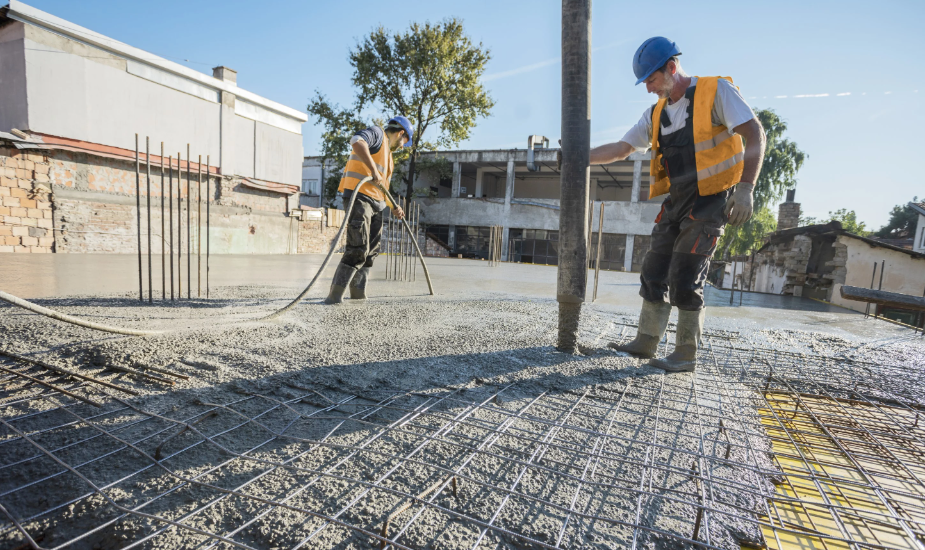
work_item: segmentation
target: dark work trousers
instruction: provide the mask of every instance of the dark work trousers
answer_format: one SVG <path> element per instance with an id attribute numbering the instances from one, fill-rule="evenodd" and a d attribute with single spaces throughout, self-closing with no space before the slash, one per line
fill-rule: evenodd
<path id="1" fill-rule="evenodd" d="M 383 214 L 380 208 L 377 212 L 376 201 L 371 199 L 365 200 L 366 196 L 361 193 L 357 198 L 348 221 L 346 247 L 341 262 L 357 269 L 364 267 L 372 267 L 375 258 L 379 253 L 382 234 Z M 349 201 L 349 197 L 345 202 Z"/>
<path id="2" fill-rule="evenodd" d="M 701 196 L 697 184 L 697 174 L 693 141 L 693 95 L 695 87 L 690 87 L 687 92 L 691 99 L 686 126 L 670 134 L 659 136 L 659 149 L 671 183 L 668 197 L 663 203 L 652 233 L 651 246 L 643 261 L 640 294 L 644 299 L 653 302 L 668 302 L 681 310 L 698 311 L 704 307 L 703 290 L 711 258 L 727 221 L 724 212 L 731 189 L 713 195 Z M 661 123 L 666 127 L 670 124 L 663 113 Z"/>

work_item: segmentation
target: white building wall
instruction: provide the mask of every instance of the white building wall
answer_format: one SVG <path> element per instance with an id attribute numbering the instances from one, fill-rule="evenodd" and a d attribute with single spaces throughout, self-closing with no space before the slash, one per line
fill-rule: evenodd
<path id="1" fill-rule="evenodd" d="M 27 110 L 26 78 L 24 40 L 24 26 L 15 24 L 0 28 L 0 131 L 7 132 L 12 128 L 23 129 L 28 129 Z"/>
<path id="2" fill-rule="evenodd" d="M 188 143 L 194 160 L 200 155 L 230 175 L 239 175 L 294 185 L 301 184 L 302 143 L 301 126 L 308 119 L 303 113 L 238 88 L 233 78 L 221 79 L 203 74 L 67 22 L 15 0 L 11 0 L 7 17 L 14 20 L 0 30 L 0 132 L 15 128 L 58 137 L 133 150 L 137 132 L 143 148 L 145 135 L 151 138 L 151 153 L 160 154 L 160 143 L 164 141 L 166 155 L 186 154 Z"/>
<path id="3" fill-rule="evenodd" d="M 848 250 L 847 271 L 845 285 L 869 288 L 873 264 L 877 263 L 877 285 L 880 280 L 880 264 L 884 261 L 882 290 L 918 296 L 922 296 L 925 285 L 925 258 L 920 257 L 878 246 L 873 246 L 863 241 L 842 235 L 838 237 L 838 242 L 846 245 Z M 865 311 L 866 303 L 841 299 L 840 293 L 841 283 L 833 286 L 832 303 L 861 312 Z"/>
<path id="4" fill-rule="evenodd" d="M 920 253 L 925 253 L 925 215 L 919 214 L 918 218 L 913 246 L 913 250 Z"/>

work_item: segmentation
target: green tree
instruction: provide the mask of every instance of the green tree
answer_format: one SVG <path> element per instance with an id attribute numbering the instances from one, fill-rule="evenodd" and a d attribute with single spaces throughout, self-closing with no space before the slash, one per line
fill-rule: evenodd
<path id="1" fill-rule="evenodd" d="M 324 96 L 318 93 L 316 98 L 310 103 L 307 109 L 324 128 L 321 143 L 322 148 L 321 154 L 325 177 L 322 183 L 322 194 L 323 204 L 331 204 L 336 197 L 341 175 L 346 165 L 350 152 L 350 138 L 357 132 L 367 127 L 366 123 L 360 119 L 354 111 L 330 104 Z M 333 167 L 329 168 L 329 162 Z"/>
<path id="2" fill-rule="evenodd" d="M 722 251 L 721 258 L 727 254 L 742 254 L 761 246 L 765 236 L 776 229 L 776 222 L 771 209 L 783 196 L 785 191 L 795 187 L 797 183 L 797 174 L 808 156 L 795 143 L 784 137 L 788 125 L 772 109 L 757 109 L 755 113 L 765 131 L 767 143 L 761 171 L 755 185 L 754 196 L 754 214 L 751 219 L 740 227 L 728 226 L 719 246 Z"/>
<path id="3" fill-rule="evenodd" d="M 730 255 L 742 255 L 747 254 L 761 246 L 764 237 L 776 229 L 777 219 L 769 208 L 762 208 L 755 211 L 751 219 L 746 223 L 732 231 L 727 228 L 720 240 L 719 247 Z"/>
<path id="4" fill-rule="evenodd" d="M 393 189 L 400 180 L 406 183 L 406 197 L 411 199 L 417 154 L 424 151 L 451 147 L 468 138 L 478 118 L 488 116 L 494 103 L 480 82 L 491 53 L 480 43 L 475 45 L 465 33 L 462 22 L 454 17 L 435 24 L 412 23 L 407 31 L 394 34 L 381 27 L 371 32 L 350 51 L 348 59 L 354 70 L 352 80 L 357 92 L 352 111 L 331 106 L 319 92 L 308 108 L 326 127 L 322 140 L 334 139 L 330 131 L 336 128 L 350 131 L 342 122 L 342 115 L 348 114 L 353 121 L 363 120 L 359 113 L 371 107 L 386 117 L 402 114 L 410 119 L 414 125 L 413 146 L 396 155 L 396 166 L 410 158 L 409 166 L 396 171 L 393 181 Z M 321 147 L 335 152 L 341 150 L 341 141 Z M 342 148 L 349 157 L 349 135 L 347 135 L 348 147 Z"/>
<path id="5" fill-rule="evenodd" d="M 890 211 L 890 221 L 876 232 L 876 236 L 883 238 L 904 238 L 913 237 L 916 227 L 918 217 L 918 213 L 911 208 L 907 202 L 906 204 L 897 205 Z M 916 195 L 911 202 L 918 203 L 918 198 Z"/>

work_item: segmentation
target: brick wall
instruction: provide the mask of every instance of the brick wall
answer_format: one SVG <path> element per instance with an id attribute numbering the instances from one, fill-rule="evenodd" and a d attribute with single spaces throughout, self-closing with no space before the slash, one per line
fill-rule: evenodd
<path id="1" fill-rule="evenodd" d="M 33 253 L 46 253 L 54 251 L 54 243 L 52 213 L 52 204 L 50 198 L 49 173 L 50 166 L 47 158 L 41 154 L 0 147 L 0 252 Z"/>
<path id="2" fill-rule="evenodd" d="M 800 207 L 800 203 L 790 202 L 784 202 L 779 205 L 778 221 L 776 230 L 779 231 L 799 227 Z"/>
<path id="3" fill-rule="evenodd" d="M 335 228 L 327 227 L 326 216 L 324 216 L 320 219 L 311 219 L 298 222 L 298 253 L 328 253 L 339 228 Z M 346 239 L 346 230 L 341 240 L 340 246 L 344 246 Z"/>
<path id="4" fill-rule="evenodd" d="M 0 146 L 0 252 L 131 253 L 138 251 L 135 160 L 60 150 L 37 152 Z M 211 199 L 212 249 L 214 253 L 285 253 L 290 223 L 287 216 L 289 195 L 245 187 L 238 177 L 221 176 L 211 179 Z M 151 246 L 155 254 L 160 253 L 162 239 L 160 206 L 162 193 L 159 164 L 151 166 Z M 322 233 L 313 231 L 311 221 L 299 223 L 298 242 L 288 242 L 291 251 L 325 252 L 335 231 Z M 169 168 L 164 178 L 164 194 L 170 194 L 176 232 L 177 219 L 182 217 L 186 234 L 186 214 L 177 213 L 177 196 L 182 196 L 184 209 L 187 203 L 187 183 L 184 169 L 181 186 L 175 170 L 171 189 Z M 142 165 L 140 184 L 142 211 L 142 253 L 147 253 L 147 192 L 146 166 Z M 195 243 L 198 177 L 195 171 L 192 175 L 192 223 Z M 169 216 L 165 214 L 164 238 L 169 239 Z M 205 216 L 206 208 L 204 195 L 202 211 Z M 206 182 L 201 185 L 205 194 Z"/>

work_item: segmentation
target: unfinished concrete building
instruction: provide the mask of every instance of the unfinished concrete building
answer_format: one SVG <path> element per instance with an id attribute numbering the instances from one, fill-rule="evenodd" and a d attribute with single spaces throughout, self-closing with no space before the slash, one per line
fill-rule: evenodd
<path id="1" fill-rule="evenodd" d="M 558 243 L 560 178 L 556 166 L 556 149 L 548 148 L 548 139 L 530 135 L 526 149 L 441 151 L 422 155 L 424 161 L 439 159 L 452 166 L 452 176 L 442 178 L 436 170 L 420 172 L 415 181 L 415 194 L 421 205 L 429 236 L 443 244 L 452 257 L 488 258 L 490 226 L 502 226 L 501 258 L 507 261 L 551 265 L 558 265 Z M 649 153 L 635 153 L 626 160 L 602 166 L 592 166 L 590 197 L 594 202 L 591 226 L 594 232 L 592 247 L 596 248 L 600 206 L 604 204 L 604 218 L 601 269 L 638 271 L 648 246 L 651 231 L 663 197 L 649 201 Z"/>
<path id="2" fill-rule="evenodd" d="M 174 177 L 178 169 L 196 178 L 201 161 L 213 205 L 212 251 L 216 253 L 280 253 L 296 251 L 295 241 L 306 241 L 305 250 L 318 248 L 310 243 L 323 224 L 321 211 L 299 216 L 299 226 L 289 219 L 289 212 L 298 209 L 301 190 L 302 128 L 307 114 L 237 87 L 237 72 L 226 67 L 216 67 L 210 76 L 99 34 L 14 0 L 0 11 L 0 131 L 6 136 L 0 148 L 3 177 L 0 187 L 0 252 L 135 252 L 136 212 L 135 137 L 139 133 L 143 172 L 145 140 L 150 137 L 152 179 L 151 194 L 159 204 L 161 151 L 173 158 Z M 161 218 L 158 206 L 151 221 L 160 234 Z M 148 183 L 142 173 L 142 191 L 146 199 Z M 305 229 L 295 238 L 296 227 Z"/>

